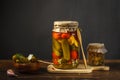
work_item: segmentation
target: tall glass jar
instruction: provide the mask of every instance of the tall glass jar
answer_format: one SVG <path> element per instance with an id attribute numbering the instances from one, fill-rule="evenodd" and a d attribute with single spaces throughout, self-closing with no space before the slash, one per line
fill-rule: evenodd
<path id="1" fill-rule="evenodd" d="M 89 43 L 87 48 L 88 60 L 88 64 L 92 66 L 103 66 L 104 65 L 105 55 L 105 54 L 107 51 L 103 43 Z"/>
<path id="2" fill-rule="evenodd" d="M 54 27 L 52 31 L 52 60 L 54 64 L 54 67 L 63 69 L 76 68 L 79 63 L 79 52 L 80 46 L 77 35 L 78 22 L 76 21 L 55 21 L 54 23 Z"/>

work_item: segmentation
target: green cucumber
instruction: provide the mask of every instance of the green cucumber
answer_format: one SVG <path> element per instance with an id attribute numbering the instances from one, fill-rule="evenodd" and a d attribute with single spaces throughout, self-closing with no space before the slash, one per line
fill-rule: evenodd
<path id="1" fill-rule="evenodd" d="M 53 46 L 56 50 L 60 50 L 61 49 L 61 45 L 60 44 L 57 40 L 53 38 L 52 40 L 53 44 Z"/>
<path id="2" fill-rule="evenodd" d="M 70 51 L 69 44 L 67 40 L 68 39 L 62 39 L 61 43 L 63 52 L 63 58 L 67 60 L 70 60 Z"/>
<path id="3" fill-rule="evenodd" d="M 61 52 L 59 51 L 53 46 L 52 49 L 53 47 L 53 51 L 57 56 L 61 56 Z"/>
<path id="4" fill-rule="evenodd" d="M 54 53 L 58 56 L 61 56 L 61 45 L 56 39 L 52 38 L 53 46 L 52 44 L 52 49 Z"/>

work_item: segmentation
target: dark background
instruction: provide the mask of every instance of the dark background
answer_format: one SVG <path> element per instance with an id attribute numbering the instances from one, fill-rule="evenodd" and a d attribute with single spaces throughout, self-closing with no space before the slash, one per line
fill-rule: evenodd
<path id="1" fill-rule="evenodd" d="M 106 53 L 106 58 L 109 59 L 120 59 L 120 8 L 120 0 L 2 0 L 0 3 L 0 21 L 0 59 L 11 59 L 11 56 L 16 53 L 22 53 L 25 55 L 27 55 L 31 53 L 42 59 L 51 59 L 51 33 L 53 26 L 53 22 L 57 20 L 74 20 L 79 22 L 81 26 L 79 26 L 82 30 L 83 45 L 86 54 L 86 48 L 89 43 L 93 42 L 97 42 L 104 43 L 108 51 L 107 55 Z"/>

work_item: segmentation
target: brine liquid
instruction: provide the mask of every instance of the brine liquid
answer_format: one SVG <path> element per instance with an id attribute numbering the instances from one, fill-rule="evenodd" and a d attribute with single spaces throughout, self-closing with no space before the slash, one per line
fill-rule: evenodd
<path id="1" fill-rule="evenodd" d="M 66 69 L 71 68 L 76 68 L 79 63 L 79 53 L 80 49 L 79 51 L 80 48 L 78 39 L 76 31 L 72 32 L 58 32 L 52 31 L 52 60 L 54 64 L 55 67 L 58 68 Z"/>

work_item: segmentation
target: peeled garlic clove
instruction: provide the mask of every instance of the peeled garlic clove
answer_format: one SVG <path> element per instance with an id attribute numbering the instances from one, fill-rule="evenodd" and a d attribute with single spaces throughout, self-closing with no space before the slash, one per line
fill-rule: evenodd
<path id="1" fill-rule="evenodd" d="M 32 59 L 33 55 L 34 54 L 29 54 L 29 56 L 27 57 L 29 61 Z"/>
<path id="2" fill-rule="evenodd" d="M 12 69 L 8 69 L 7 71 L 7 75 L 10 76 L 19 76 L 17 75 L 16 75 Z"/>

